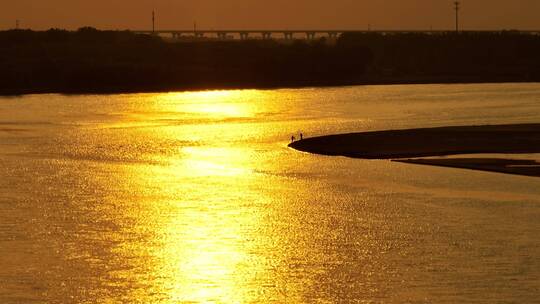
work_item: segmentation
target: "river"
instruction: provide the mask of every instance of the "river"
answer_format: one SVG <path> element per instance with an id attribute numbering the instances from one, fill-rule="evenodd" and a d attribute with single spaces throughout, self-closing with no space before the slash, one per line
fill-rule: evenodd
<path id="1" fill-rule="evenodd" d="M 478 84 L 470 85 L 419 85 L 261 90 L 246 90 L 120 95 L 33 95 L 0 98 L 0 303 L 432 303 L 519 303 L 539 301 L 540 291 L 540 179 L 476 171 L 401 164 L 383 160 L 364 160 L 310 155 L 286 148 L 292 135 L 314 136 L 350 132 L 441 126 L 540 122 L 540 84 Z"/>

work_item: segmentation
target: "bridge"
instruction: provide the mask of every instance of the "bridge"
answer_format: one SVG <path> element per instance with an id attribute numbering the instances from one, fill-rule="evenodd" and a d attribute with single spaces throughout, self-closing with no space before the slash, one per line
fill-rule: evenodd
<path id="1" fill-rule="evenodd" d="M 341 30 L 247 30 L 229 29 L 227 30 L 158 30 L 154 31 L 150 30 L 134 30 L 135 33 L 152 35 L 169 36 L 175 39 L 180 39 L 183 37 L 188 37 L 200 39 L 208 38 L 212 38 L 220 40 L 227 40 L 238 39 L 242 40 L 253 39 L 282 39 L 286 40 L 301 39 L 313 40 L 317 37 L 325 37 L 331 39 L 337 39 L 341 34 L 348 33 L 377 33 L 385 35 L 408 33 L 439 34 L 451 33 L 455 31 L 431 30 Z M 540 31 L 529 31 L 512 31 L 527 34 L 536 35 L 540 35 Z M 462 32 L 478 33 L 485 32 L 503 32 L 501 31 L 459 31 Z"/>
<path id="2" fill-rule="evenodd" d="M 168 35 L 175 39 L 183 37 L 208 38 L 214 38 L 222 40 L 233 39 L 237 39 L 246 40 L 251 38 L 268 39 L 280 39 L 291 40 L 295 38 L 311 40 L 318 36 L 325 36 L 332 39 L 336 38 L 341 34 L 347 32 L 358 32 L 351 30 L 239 30 L 231 29 L 229 30 L 159 30 L 153 31 L 143 30 L 134 32 L 142 34 L 164 35 Z"/>

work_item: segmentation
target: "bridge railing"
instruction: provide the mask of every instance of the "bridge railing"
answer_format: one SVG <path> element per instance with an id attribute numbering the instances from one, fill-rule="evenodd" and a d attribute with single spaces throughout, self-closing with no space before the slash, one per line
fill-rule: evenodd
<path id="1" fill-rule="evenodd" d="M 432 35 L 454 33 L 454 31 L 440 30 L 372 30 L 368 31 L 364 30 L 236 30 L 232 29 L 230 30 L 159 30 L 155 31 L 147 30 L 136 30 L 132 32 L 143 34 L 167 35 L 175 39 L 179 39 L 183 37 L 188 37 L 200 39 L 209 38 L 213 38 L 223 40 L 239 39 L 244 40 L 252 38 L 267 39 L 282 39 L 286 40 L 299 39 L 305 39 L 312 40 L 318 37 L 325 37 L 331 39 L 336 39 L 341 35 L 345 33 L 377 33 L 385 35 L 412 33 L 430 34 Z M 461 31 L 461 33 L 494 33 L 515 32 L 523 34 L 540 35 L 540 31 L 489 31 Z"/>

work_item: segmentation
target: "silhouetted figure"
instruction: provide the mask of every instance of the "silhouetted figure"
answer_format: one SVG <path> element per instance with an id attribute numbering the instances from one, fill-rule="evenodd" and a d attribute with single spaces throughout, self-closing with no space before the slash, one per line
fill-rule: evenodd
<path id="1" fill-rule="evenodd" d="M 291 137 L 291 142 L 294 142 L 296 139 L 294 135 L 292 136 Z"/>
<path id="2" fill-rule="evenodd" d="M 303 135 L 304 134 L 300 133 L 300 140 L 303 140 Z"/>

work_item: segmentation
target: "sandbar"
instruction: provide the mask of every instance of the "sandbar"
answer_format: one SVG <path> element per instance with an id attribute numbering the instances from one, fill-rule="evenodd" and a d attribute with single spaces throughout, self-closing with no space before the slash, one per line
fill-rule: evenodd
<path id="1" fill-rule="evenodd" d="M 540 124 L 511 124 L 507 125 L 461 126 L 399 130 L 381 131 L 333 135 L 310 138 L 291 143 L 290 147 L 300 151 L 331 156 L 342 156 L 366 159 L 388 159 L 408 163 L 470 169 L 487 171 L 540 177 L 540 164 L 534 161 L 528 160 L 492 158 L 457 158 L 423 159 L 417 158 L 469 154 L 527 154 L 540 153 Z"/>

